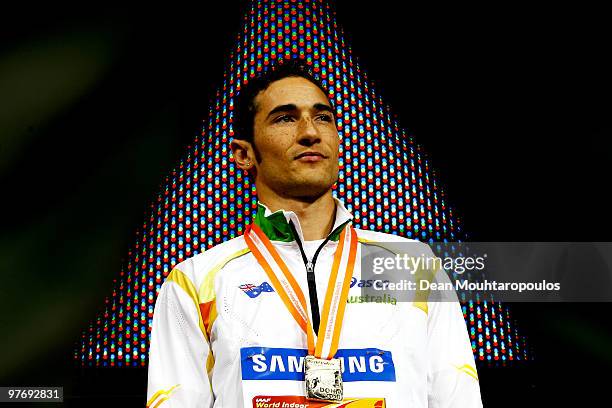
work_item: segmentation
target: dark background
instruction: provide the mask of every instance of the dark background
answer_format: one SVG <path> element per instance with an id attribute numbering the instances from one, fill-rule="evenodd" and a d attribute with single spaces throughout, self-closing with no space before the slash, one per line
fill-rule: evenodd
<path id="1" fill-rule="evenodd" d="M 71 355 L 80 333 L 103 305 L 144 214 L 164 178 L 199 133 L 242 22 L 244 2 L 225 1 L 214 6 L 104 9 L 32 8 L 2 14 L 0 20 L 0 173 L 3 211 L 0 256 L 3 283 L 0 287 L 0 385 L 62 385 L 73 406 L 118 402 L 144 406 L 147 374 L 143 369 L 81 369 L 73 364 Z M 602 10 L 522 6 L 402 7 L 388 0 L 363 5 L 342 0 L 336 4 L 337 17 L 355 57 L 402 124 L 422 144 L 471 240 L 496 241 L 611 241 L 608 192 L 611 156 L 609 25 L 604 25 Z M 484 406 L 569 406 L 569 401 L 594 402 L 604 397 L 605 375 L 595 370 L 612 368 L 611 304 L 513 304 L 510 309 L 533 349 L 534 360 L 507 367 L 479 367 Z"/>

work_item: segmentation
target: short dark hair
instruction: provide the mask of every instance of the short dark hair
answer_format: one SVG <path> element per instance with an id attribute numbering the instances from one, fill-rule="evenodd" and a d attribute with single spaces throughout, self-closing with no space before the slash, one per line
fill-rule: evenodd
<path id="1" fill-rule="evenodd" d="M 314 84 L 323 91 L 327 97 L 329 94 L 326 88 L 312 73 L 305 60 L 299 59 L 286 59 L 274 65 L 269 65 L 261 74 L 249 79 L 248 83 L 241 88 L 234 105 L 233 120 L 234 138 L 248 141 L 252 143 L 254 137 L 253 133 L 254 117 L 256 113 L 255 98 L 260 92 L 268 88 L 271 83 L 287 77 L 301 77 L 306 79 Z"/>

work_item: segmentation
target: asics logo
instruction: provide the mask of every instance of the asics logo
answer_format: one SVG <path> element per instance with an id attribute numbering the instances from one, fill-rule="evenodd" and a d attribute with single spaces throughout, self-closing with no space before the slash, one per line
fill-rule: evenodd
<path id="1" fill-rule="evenodd" d="M 368 288 L 372 287 L 375 281 L 376 280 L 370 279 L 362 279 L 358 280 L 356 277 L 352 277 L 350 284 L 350 288 L 352 288 L 356 286 L 360 288 Z M 384 280 L 380 281 L 379 279 L 379 282 L 386 283 L 384 282 L 389 282 L 388 280 Z"/>

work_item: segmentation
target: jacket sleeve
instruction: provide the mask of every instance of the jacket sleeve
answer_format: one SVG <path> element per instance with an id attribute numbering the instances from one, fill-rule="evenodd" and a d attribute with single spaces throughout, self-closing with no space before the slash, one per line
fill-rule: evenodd
<path id="1" fill-rule="evenodd" d="M 460 306 L 453 291 L 454 301 L 444 301 L 428 302 L 428 333 L 427 348 L 429 364 L 428 371 L 428 397 L 429 407 L 436 408 L 473 408 L 482 407 L 480 391 L 475 362 L 465 322 Z M 438 279 L 448 280 L 445 272 L 440 270 Z"/>
<path id="2" fill-rule="evenodd" d="M 179 271 L 173 270 L 160 289 L 154 310 L 149 355 L 147 398 L 147 408 L 179 408 L 207 408 L 212 407 L 214 399 L 207 367 L 210 351 L 209 343 L 202 328 L 201 319 L 197 298 L 187 277 Z"/>

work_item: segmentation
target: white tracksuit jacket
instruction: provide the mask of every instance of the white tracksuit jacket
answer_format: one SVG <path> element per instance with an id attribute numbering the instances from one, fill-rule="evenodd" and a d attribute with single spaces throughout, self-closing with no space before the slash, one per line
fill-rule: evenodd
<path id="1" fill-rule="evenodd" d="M 150 346 L 147 397 L 147 407 L 256 407 L 283 408 L 336 406 L 409 408 L 440 407 L 470 408 L 482 406 L 478 379 L 465 322 L 459 304 L 455 302 L 398 302 L 394 304 L 385 299 L 379 302 L 364 302 L 360 295 L 360 268 L 356 265 L 349 293 L 337 354 L 342 359 L 345 405 L 304 402 L 303 358 L 307 353 L 306 336 L 288 311 L 241 235 L 177 264 L 162 285 L 155 305 Z M 264 231 L 286 263 L 308 300 L 308 286 L 303 258 L 288 223 L 293 221 L 309 261 L 324 240 L 304 242 L 297 214 L 280 210 L 272 213 L 261 202 L 254 221 Z M 353 217 L 336 198 L 337 207 L 335 224 L 328 240 L 317 256 L 315 267 L 316 285 L 320 311 L 324 299 L 339 233 Z M 378 232 L 356 229 L 359 240 L 357 260 L 362 247 L 372 241 L 381 242 L 416 241 Z M 432 255 L 429 245 L 422 243 L 423 250 Z"/>

